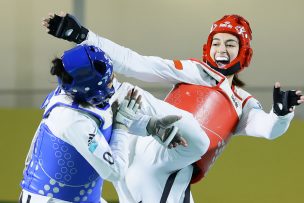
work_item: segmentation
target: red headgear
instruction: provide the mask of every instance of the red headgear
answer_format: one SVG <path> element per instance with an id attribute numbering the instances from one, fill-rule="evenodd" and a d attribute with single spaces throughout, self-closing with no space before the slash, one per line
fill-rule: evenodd
<path id="1" fill-rule="evenodd" d="M 203 61 L 207 63 L 214 69 L 221 73 L 225 75 L 231 75 L 235 73 L 239 72 L 245 68 L 245 67 L 249 66 L 253 51 L 250 46 L 250 40 L 252 39 L 251 30 L 250 26 L 247 20 L 242 17 L 238 15 L 225 15 L 224 17 L 217 21 L 213 24 L 209 35 L 208 37 L 207 44 L 204 44 L 203 49 Z M 237 37 L 238 37 L 240 45 L 238 56 L 228 64 L 222 68 L 218 68 L 216 62 L 211 58 L 210 54 L 210 50 L 213 38 L 213 36 L 218 33 L 229 33 Z"/>

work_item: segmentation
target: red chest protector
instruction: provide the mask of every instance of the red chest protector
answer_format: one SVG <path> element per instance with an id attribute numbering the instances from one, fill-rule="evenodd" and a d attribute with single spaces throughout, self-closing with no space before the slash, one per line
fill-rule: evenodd
<path id="1" fill-rule="evenodd" d="M 210 145 L 206 153 L 195 164 L 198 171 L 194 173 L 191 182 L 193 183 L 197 182 L 203 178 L 208 170 L 213 164 L 216 159 L 221 153 L 224 147 L 229 140 L 239 120 L 237 113 L 228 96 L 217 86 L 213 87 L 199 86 L 201 85 L 184 84 L 182 83 L 175 86 L 175 87 L 166 97 L 165 101 L 179 108 L 192 113 L 208 136 L 210 140 Z"/>

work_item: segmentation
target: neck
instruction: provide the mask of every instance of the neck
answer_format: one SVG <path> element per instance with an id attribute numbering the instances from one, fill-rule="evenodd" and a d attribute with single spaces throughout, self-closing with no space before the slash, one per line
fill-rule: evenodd
<path id="1" fill-rule="evenodd" d="M 228 81 L 230 86 L 232 86 L 232 82 L 234 77 L 234 75 L 230 75 L 225 77 L 229 80 Z"/>

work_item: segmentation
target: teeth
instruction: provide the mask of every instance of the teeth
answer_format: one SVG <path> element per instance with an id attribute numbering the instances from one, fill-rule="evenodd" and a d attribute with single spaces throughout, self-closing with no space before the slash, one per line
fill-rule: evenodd
<path id="1" fill-rule="evenodd" d="M 215 60 L 220 61 L 229 61 L 229 58 L 227 57 L 219 56 L 215 58 L 217 59 Z"/>
<path id="2" fill-rule="evenodd" d="M 216 57 L 215 58 L 216 62 L 219 68 L 221 68 L 228 64 L 230 60 L 229 57 L 225 56 L 218 56 Z"/>

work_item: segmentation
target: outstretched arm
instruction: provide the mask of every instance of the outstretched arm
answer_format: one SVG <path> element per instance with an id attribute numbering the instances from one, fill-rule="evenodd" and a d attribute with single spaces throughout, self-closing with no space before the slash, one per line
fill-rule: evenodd
<path id="1" fill-rule="evenodd" d="M 177 61 L 164 59 L 153 56 L 143 56 L 129 49 L 119 45 L 90 31 L 80 24 L 78 20 L 73 15 L 61 13 L 61 15 L 51 14 L 43 20 L 43 26 L 47 28 L 47 32 L 55 37 L 78 43 L 84 43 L 98 47 L 108 54 L 113 61 L 114 69 L 117 72 L 129 77 L 133 77 L 148 82 L 160 82 L 170 84 L 174 84 L 182 82 L 202 85 L 205 83 L 202 79 L 206 74 L 202 69 L 194 63 L 188 60 Z"/>
<path id="2" fill-rule="evenodd" d="M 274 101 L 273 107 L 274 113 L 279 116 L 284 116 L 294 111 L 296 105 L 300 105 L 300 104 L 304 103 L 304 96 L 303 96 L 301 91 L 299 90 L 295 90 L 281 91 L 280 87 L 281 87 L 280 83 L 278 82 L 276 82 L 274 87 L 273 94 L 273 103 Z"/>
<path id="3" fill-rule="evenodd" d="M 42 25 L 47 28 L 47 32 L 55 37 L 64 39 L 79 44 L 86 40 L 89 30 L 82 26 L 78 20 L 77 18 L 72 15 L 61 12 L 60 16 L 50 12 L 49 16 L 42 21 Z"/>
<path id="4" fill-rule="evenodd" d="M 286 132 L 293 117 L 294 113 L 295 106 L 304 103 L 304 97 L 299 90 L 295 91 L 294 90 L 284 91 L 280 91 L 280 83 L 277 82 L 274 87 L 273 94 L 273 108 L 269 113 L 265 113 L 262 109 L 257 100 L 251 98 L 244 107 L 242 116 L 237 128 L 235 134 L 245 135 L 257 137 L 263 137 L 269 139 L 274 139 L 280 136 Z"/>

